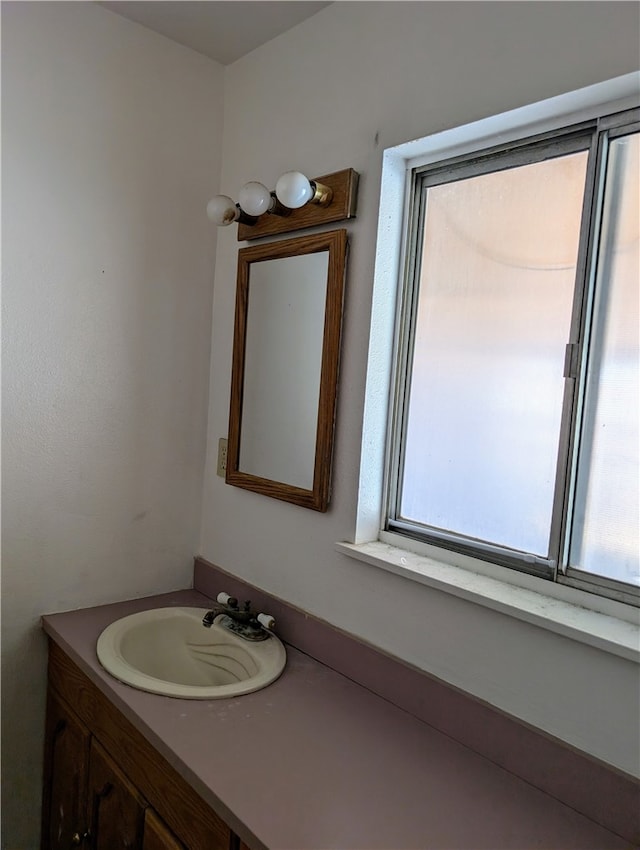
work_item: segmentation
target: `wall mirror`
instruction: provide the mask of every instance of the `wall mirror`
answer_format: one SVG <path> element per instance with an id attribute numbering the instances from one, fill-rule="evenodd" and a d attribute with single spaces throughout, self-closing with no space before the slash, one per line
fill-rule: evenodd
<path id="1" fill-rule="evenodd" d="M 226 483 L 320 511 L 327 510 L 329 499 L 347 241 L 346 229 L 242 248 L 238 253 L 238 263 Z"/>

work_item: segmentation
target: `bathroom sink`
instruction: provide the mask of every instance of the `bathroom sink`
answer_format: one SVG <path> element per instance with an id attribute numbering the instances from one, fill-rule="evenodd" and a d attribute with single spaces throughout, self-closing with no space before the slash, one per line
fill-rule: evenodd
<path id="1" fill-rule="evenodd" d="M 168 696 L 191 699 L 214 699 L 238 696 L 266 687 L 280 675 L 286 662 L 286 651 L 280 640 L 272 633 L 266 640 L 250 641 L 233 633 L 219 623 L 225 616 L 216 617 L 211 628 L 204 628 L 202 621 L 208 609 L 185 607 L 151 609 L 124 617 L 107 627 L 98 638 L 97 653 L 100 663 L 114 677 L 138 689 Z"/>

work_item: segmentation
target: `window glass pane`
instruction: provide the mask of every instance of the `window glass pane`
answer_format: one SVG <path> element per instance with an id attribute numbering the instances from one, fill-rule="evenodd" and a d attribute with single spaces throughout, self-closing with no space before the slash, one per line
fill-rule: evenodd
<path id="1" fill-rule="evenodd" d="M 639 430 L 638 426 L 639 386 L 639 301 L 640 261 L 639 257 L 640 151 L 639 134 L 616 139 L 611 143 L 607 168 L 602 228 L 598 258 L 593 325 L 580 450 L 570 565 L 592 573 L 640 585 L 638 520 L 639 516 Z"/>
<path id="2" fill-rule="evenodd" d="M 401 518 L 543 556 L 547 555 L 562 407 L 564 350 L 568 342 L 586 167 L 586 151 L 428 188 L 421 273 L 406 429 L 399 512 Z"/>

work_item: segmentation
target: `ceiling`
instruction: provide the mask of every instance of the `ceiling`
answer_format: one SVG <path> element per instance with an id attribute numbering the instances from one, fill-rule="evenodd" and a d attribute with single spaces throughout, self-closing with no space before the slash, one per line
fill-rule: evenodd
<path id="1" fill-rule="evenodd" d="M 117 0 L 117 2 L 99 2 L 98 4 L 223 64 L 229 64 L 311 16 L 330 3 L 287 0 L 283 2 L 239 0 L 158 0 Z"/>

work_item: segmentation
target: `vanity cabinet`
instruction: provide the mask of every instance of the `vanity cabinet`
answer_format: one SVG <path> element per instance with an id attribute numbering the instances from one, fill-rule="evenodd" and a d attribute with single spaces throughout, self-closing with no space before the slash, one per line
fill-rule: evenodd
<path id="1" fill-rule="evenodd" d="M 237 850 L 242 845 L 226 823 L 206 804 L 177 772 L 149 743 L 55 643 L 50 642 L 43 799 L 42 850 L 69 850 L 75 846 L 90 850 Z"/>

